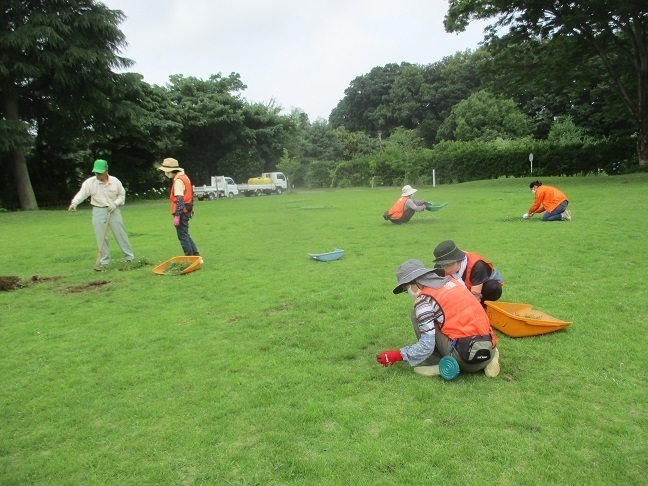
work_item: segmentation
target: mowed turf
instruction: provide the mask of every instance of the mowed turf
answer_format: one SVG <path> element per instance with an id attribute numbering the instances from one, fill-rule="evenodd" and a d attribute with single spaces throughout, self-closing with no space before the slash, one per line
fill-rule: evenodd
<path id="1" fill-rule="evenodd" d="M 648 340 L 646 332 L 648 305 L 643 283 L 648 255 L 648 175 L 542 179 L 568 193 L 574 221 L 549 223 L 520 218 L 532 203 L 528 177 L 419 188 L 416 197 L 448 204 L 443 210 L 415 215 L 409 225 L 395 226 L 380 217 L 400 194 L 399 188 L 297 191 L 278 196 L 198 202 L 190 231 L 206 262 L 201 270 L 182 276 L 154 275 L 151 267 L 181 253 L 166 202 L 128 203 L 122 212 L 139 264 L 132 269 L 119 261 L 119 250 L 111 240 L 114 263 L 105 274 L 92 271 L 97 251 L 86 203 L 78 212 L 52 211 L 0 214 L 3 248 L 0 254 L 0 276 L 19 276 L 23 281 L 17 290 L 0 292 L 0 484 L 479 484 L 643 484 L 646 474 Z M 493 380 L 478 374 L 461 374 L 454 381 L 421 377 L 403 362 L 385 369 L 374 362 L 376 353 L 415 342 L 408 315 L 413 302 L 407 295 L 392 295 L 395 267 L 411 257 L 432 265 L 434 246 L 447 238 L 490 259 L 506 278 L 502 301 L 524 303 L 573 324 L 564 331 L 531 338 L 511 338 L 499 333 L 502 374 Z M 310 260 L 307 254 L 335 249 L 345 249 L 343 259 L 327 263 Z"/>

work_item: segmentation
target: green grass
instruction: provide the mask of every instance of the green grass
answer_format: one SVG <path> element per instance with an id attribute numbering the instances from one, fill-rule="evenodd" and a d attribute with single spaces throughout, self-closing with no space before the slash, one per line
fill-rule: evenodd
<path id="1" fill-rule="evenodd" d="M 532 201 L 527 179 L 506 179 L 418 189 L 418 196 L 450 204 L 441 211 L 416 215 L 408 225 L 392 226 L 380 217 L 399 195 L 398 188 L 295 192 L 279 196 L 198 202 L 190 230 L 206 262 L 201 270 L 182 276 L 154 275 L 150 268 L 181 253 L 165 201 L 127 205 L 122 212 L 140 266 L 130 270 L 117 260 L 106 273 L 92 272 L 96 251 L 89 210 L 0 214 L 3 248 L 0 258 L 0 276 L 53 278 L 0 294 L 0 484 L 442 484 L 643 484 L 646 476 L 648 338 L 646 332 L 647 300 L 643 282 L 648 256 L 648 175 L 634 176 L 545 179 L 569 194 L 572 223 L 519 220 Z M 539 337 L 515 339 L 500 335 L 502 373 L 494 380 L 478 374 L 462 374 L 453 381 L 421 377 L 403 362 L 385 369 L 374 362 L 376 353 L 415 342 L 408 316 L 412 299 L 392 295 L 395 268 L 409 257 L 432 264 L 434 246 L 446 238 L 491 259 L 507 280 L 502 301 L 523 302 L 558 318 L 574 322 L 567 330 Z M 335 249 L 345 249 L 344 258 L 326 263 L 313 261 L 306 255 Z M 114 258 L 120 252 L 111 241 Z"/>

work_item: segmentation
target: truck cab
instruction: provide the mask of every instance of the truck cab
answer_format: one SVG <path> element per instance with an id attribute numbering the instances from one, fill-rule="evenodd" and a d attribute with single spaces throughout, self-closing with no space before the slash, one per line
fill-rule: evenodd
<path id="1" fill-rule="evenodd" d="M 275 186 L 275 191 L 277 194 L 281 194 L 282 190 L 288 190 L 288 178 L 281 172 L 268 172 L 262 174 L 262 178 L 269 178 Z"/>
<path id="2" fill-rule="evenodd" d="M 239 192 L 236 184 L 232 178 L 224 176 L 216 176 L 216 185 L 218 188 L 219 197 L 225 197 L 232 198 L 240 193 Z"/>
<path id="3" fill-rule="evenodd" d="M 193 186 L 194 195 L 199 200 L 207 199 L 212 200 L 224 197 L 232 198 L 240 193 L 235 181 L 230 177 L 222 176 L 212 176 L 210 181 L 211 185 Z"/>

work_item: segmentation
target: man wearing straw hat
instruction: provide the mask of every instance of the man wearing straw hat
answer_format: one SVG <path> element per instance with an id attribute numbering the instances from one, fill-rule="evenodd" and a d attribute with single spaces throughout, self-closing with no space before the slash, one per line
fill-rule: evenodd
<path id="1" fill-rule="evenodd" d="M 417 192 L 417 189 L 412 188 L 410 185 L 406 185 L 402 188 L 402 192 L 401 196 L 391 208 L 382 215 L 384 219 L 395 224 L 402 224 L 408 222 L 416 212 L 420 212 L 426 210 L 428 206 L 426 201 L 422 200 L 414 200 L 410 197 Z"/>
<path id="2" fill-rule="evenodd" d="M 85 180 L 82 184 L 81 188 L 72 200 L 68 210 L 76 211 L 77 206 L 89 197 L 92 207 L 92 221 L 98 246 L 101 256 L 94 268 L 98 271 L 103 271 L 110 262 L 111 258 L 106 236 L 106 230 L 109 225 L 126 262 L 134 262 L 135 258 L 118 206 L 125 204 L 125 190 L 120 180 L 108 174 L 108 164 L 106 160 L 96 159 L 92 170 L 94 176 Z"/>
<path id="3" fill-rule="evenodd" d="M 190 180 L 175 158 L 165 158 L 162 163 L 159 169 L 164 172 L 165 176 L 173 181 L 170 194 L 171 206 L 171 212 L 173 216 L 173 222 L 179 240 L 185 256 L 198 256 L 200 255 L 196 246 L 189 233 L 189 221 L 193 215 L 193 188 Z"/>
<path id="4" fill-rule="evenodd" d="M 411 315 L 411 319 L 418 342 L 410 346 L 406 346 L 397 350 L 389 350 L 376 355 L 377 363 L 387 366 L 399 361 L 404 361 L 414 368 L 416 373 L 426 376 L 435 376 L 440 374 L 438 364 L 442 357 L 451 356 L 456 359 L 460 369 L 464 372 L 476 372 L 483 369 L 487 377 L 496 377 L 499 373 L 499 352 L 496 347 L 497 338 L 490 325 L 489 319 L 481 305 L 463 285 L 450 276 L 443 276 L 442 269 L 427 269 L 420 260 L 410 259 L 397 268 L 396 273 L 398 284 L 392 291 L 395 295 L 406 291 L 414 300 L 414 308 Z"/>

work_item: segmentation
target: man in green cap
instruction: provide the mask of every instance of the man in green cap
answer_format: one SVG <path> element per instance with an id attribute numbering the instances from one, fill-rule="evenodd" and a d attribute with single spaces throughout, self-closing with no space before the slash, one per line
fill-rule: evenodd
<path id="1" fill-rule="evenodd" d="M 92 221 L 98 246 L 101 254 L 100 265 L 95 266 L 95 270 L 103 271 L 110 262 L 111 258 L 106 236 L 106 229 L 109 225 L 117 243 L 123 254 L 124 259 L 128 262 L 134 261 L 135 257 L 118 206 L 125 204 L 125 191 L 123 185 L 116 177 L 109 175 L 107 160 L 97 159 L 94 163 L 92 171 L 94 175 L 83 182 L 81 188 L 72 200 L 68 210 L 75 211 L 77 206 L 89 197 L 92 207 Z"/>

